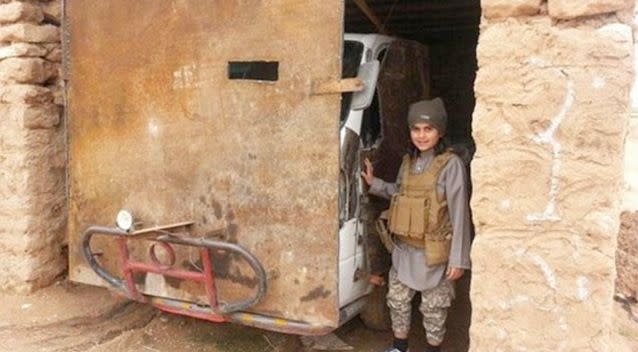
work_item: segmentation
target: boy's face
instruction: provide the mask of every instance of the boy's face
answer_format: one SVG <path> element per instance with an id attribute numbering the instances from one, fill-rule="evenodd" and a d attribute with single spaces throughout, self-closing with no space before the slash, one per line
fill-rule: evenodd
<path id="1" fill-rule="evenodd" d="M 429 124 L 425 122 L 418 122 L 411 127 L 410 132 L 411 141 L 420 152 L 426 151 L 435 147 L 441 137 L 438 130 L 433 127 Z"/>

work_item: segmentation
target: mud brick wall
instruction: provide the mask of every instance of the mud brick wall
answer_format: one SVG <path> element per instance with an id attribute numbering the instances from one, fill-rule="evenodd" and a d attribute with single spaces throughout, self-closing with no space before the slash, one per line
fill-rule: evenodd
<path id="1" fill-rule="evenodd" d="M 62 252 L 65 217 L 65 163 L 60 64 L 62 57 L 59 26 L 60 20 L 61 0 L 47 1 L 14 1 L 0 0 L 0 269 L 0 290 L 28 291 L 49 284 L 64 270 L 66 263 Z"/>
<path id="2" fill-rule="evenodd" d="M 473 117 L 473 129 L 477 150 L 472 166 L 474 189 L 472 203 L 477 234 L 473 246 L 471 351 L 609 351 L 614 282 L 616 275 L 614 259 L 619 222 L 622 176 L 623 144 L 629 118 L 629 96 L 633 78 L 633 41 L 631 24 L 634 2 L 622 0 L 482 0 L 483 14 L 477 54 L 479 66 L 475 85 L 476 107 Z"/>

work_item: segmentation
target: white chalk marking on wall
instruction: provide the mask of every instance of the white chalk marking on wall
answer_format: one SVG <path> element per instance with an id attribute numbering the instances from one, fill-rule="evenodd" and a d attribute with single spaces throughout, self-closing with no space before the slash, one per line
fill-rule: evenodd
<path id="1" fill-rule="evenodd" d="M 529 221 L 558 221 L 561 219 L 556 212 L 556 199 L 559 192 L 559 176 L 561 164 L 561 144 L 554 136 L 557 129 L 563 121 L 565 117 L 572 107 L 575 99 L 575 93 L 573 80 L 563 70 L 556 70 L 567 79 L 566 92 L 564 100 L 560 110 L 551 120 L 550 126 L 543 132 L 537 134 L 533 139 L 537 144 L 549 144 L 552 148 L 552 159 L 551 178 L 548 203 L 545 209 L 542 213 L 534 213 L 526 215 Z"/>
<path id="2" fill-rule="evenodd" d="M 497 338 L 500 340 L 505 340 L 509 337 L 507 333 L 504 329 L 500 328 L 497 332 Z"/>
<path id="3" fill-rule="evenodd" d="M 501 131 L 506 135 L 511 135 L 513 131 L 513 127 L 509 124 L 505 123 L 501 125 Z"/>
<path id="4" fill-rule="evenodd" d="M 525 295 L 516 295 L 511 299 L 506 301 L 499 304 L 500 308 L 505 309 L 510 309 L 517 305 L 526 303 L 530 301 L 530 300 L 529 296 Z"/>
<path id="5" fill-rule="evenodd" d="M 584 218 L 587 220 L 592 220 L 600 227 L 599 231 L 603 233 L 617 233 L 618 229 L 618 218 L 613 217 L 610 215 L 602 211 L 592 211 Z"/>
<path id="6" fill-rule="evenodd" d="M 533 262 L 540 270 L 543 275 L 548 286 L 558 293 L 557 279 L 553 270 L 547 261 L 541 256 L 537 254 L 528 252 L 527 250 L 520 248 L 514 254 L 522 260 L 527 259 Z M 560 330 L 565 332 L 569 330 L 569 326 L 558 301 L 551 305 L 545 305 L 538 303 L 538 307 L 544 311 L 550 312 L 555 316 L 557 320 L 556 322 Z M 517 304 L 523 304 L 527 302 L 531 302 L 533 299 L 526 295 L 516 295 L 513 299 L 501 303 L 500 307 L 507 310 Z M 561 344 L 558 349 L 558 351 L 562 351 L 566 350 L 566 345 Z"/>
<path id="7" fill-rule="evenodd" d="M 559 346 L 558 351 L 561 352 L 567 350 L 567 342 L 566 340 L 562 340 L 559 344 Z"/>
<path id="8" fill-rule="evenodd" d="M 540 256 L 536 254 L 532 253 L 528 253 L 529 258 L 537 265 L 543 274 L 547 283 L 553 290 L 557 291 L 556 277 L 553 271 L 547 261 Z"/>
<path id="9" fill-rule="evenodd" d="M 593 79 L 592 84 L 593 88 L 598 89 L 599 89 L 603 88 L 606 84 L 606 83 L 605 79 L 599 76 L 595 76 Z"/>
<path id="10" fill-rule="evenodd" d="M 549 62 L 542 58 L 534 56 L 531 56 L 527 62 L 528 64 L 539 67 L 545 67 L 549 66 Z"/>
<path id="11" fill-rule="evenodd" d="M 559 321 L 559 328 L 564 331 L 567 331 L 568 329 L 568 325 L 564 316 L 560 316 Z M 556 311 L 558 310 L 557 308 Z"/>
<path id="12" fill-rule="evenodd" d="M 589 295 L 589 291 L 588 287 L 589 281 L 586 277 L 580 275 L 577 279 L 577 297 L 580 301 L 584 301 Z"/>

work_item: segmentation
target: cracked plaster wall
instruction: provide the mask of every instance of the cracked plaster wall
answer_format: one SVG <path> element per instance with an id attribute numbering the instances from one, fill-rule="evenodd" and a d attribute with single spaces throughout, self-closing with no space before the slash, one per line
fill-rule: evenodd
<path id="1" fill-rule="evenodd" d="M 516 1 L 482 0 L 483 16 L 477 54 L 479 67 L 475 87 L 477 104 L 473 117 L 473 128 L 477 151 L 472 166 L 474 190 L 472 205 L 477 235 L 472 249 L 473 275 L 471 294 L 473 313 L 471 332 L 471 351 L 605 351 L 609 349 L 615 268 L 614 260 L 619 222 L 624 144 L 629 114 L 629 95 L 633 79 L 633 39 L 632 34 L 633 0 L 610 1 L 524 0 Z"/>
<path id="2" fill-rule="evenodd" d="M 20 1 L 0 0 L 0 117 L 0 218 L 0 290 L 29 291 L 49 284 L 65 269 L 66 259 L 63 253 L 65 215 L 64 182 L 65 165 L 60 64 L 62 57 L 59 28 L 61 0 L 41 1 Z"/>

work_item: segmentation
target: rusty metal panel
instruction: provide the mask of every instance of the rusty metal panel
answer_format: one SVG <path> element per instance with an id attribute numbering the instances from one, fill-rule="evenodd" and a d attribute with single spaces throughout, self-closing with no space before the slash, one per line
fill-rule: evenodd
<path id="1" fill-rule="evenodd" d="M 73 281 L 105 286 L 84 262 L 80 252 L 80 235 L 89 225 L 112 225 L 118 209 L 130 209 L 145 227 L 194 220 L 193 233 L 204 238 L 223 227 L 223 240 L 243 245 L 259 259 L 267 271 L 269 289 L 263 302 L 253 308 L 254 312 L 326 326 L 338 325 L 337 263 L 338 247 L 338 125 L 340 94 L 310 95 L 312 82 L 339 80 L 342 40 L 343 0 L 271 0 L 251 1 L 229 0 L 107 0 L 95 1 L 67 0 L 65 10 L 67 36 L 69 168 L 69 236 L 70 276 Z M 248 268 L 232 256 L 214 252 L 220 298 L 231 299 L 248 295 L 257 283 Z M 170 280 L 154 273 L 135 278 L 140 289 L 147 294 L 205 303 L 205 291 L 197 284 Z M 278 81 L 229 80 L 230 61 L 278 62 Z M 105 268 L 118 272 L 115 242 L 97 238 L 93 246 Z M 195 269 L 201 267 L 189 249 L 181 248 L 177 254 L 179 267 Z M 143 242 L 131 252 L 134 257 L 146 258 L 148 244 Z"/>

